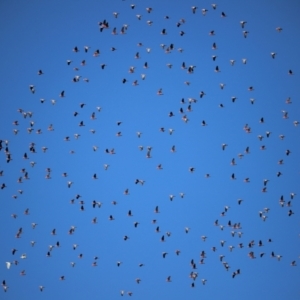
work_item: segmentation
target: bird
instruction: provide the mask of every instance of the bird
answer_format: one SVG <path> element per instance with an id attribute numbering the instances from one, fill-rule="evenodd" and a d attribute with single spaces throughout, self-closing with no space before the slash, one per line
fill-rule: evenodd
<path id="1" fill-rule="evenodd" d="M 166 35 L 167 34 L 166 29 L 162 29 L 161 33 L 162 35 Z"/>
<path id="2" fill-rule="evenodd" d="M 202 9 L 202 14 L 205 16 L 208 11 L 207 9 Z"/>
<path id="3" fill-rule="evenodd" d="M 169 196 L 170 201 L 174 201 L 173 200 L 175 197 L 176 196 L 172 194 L 170 195 Z"/>
<path id="4" fill-rule="evenodd" d="M 240 269 L 238 269 L 238 270 L 233 272 L 232 277 L 232 278 L 236 278 L 234 277 L 240 274 Z"/>
<path id="5" fill-rule="evenodd" d="M 35 92 L 35 86 L 33 85 L 29 85 L 29 88 L 32 94 L 36 93 Z"/>
<path id="6" fill-rule="evenodd" d="M 201 239 L 205 242 L 207 238 L 207 236 L 203 236 L 205 235 L 201 236 Z"/>
<path id="7" fill-rule="evenodd" d="M 240 21 L 241 27 L 244 28 L 246 23 L 248 22 L 246 21 Z"/>
<path id="8" fill-rule="evenodd" d="M 136 278 L 135 280 L 138 285 L 141 281 L 141 279 L 140 278 Z"/>
<path id="9" fill-rule="evenodd" d="M 243 34 L 244 38 L 248 38 L 247 37 L 249 33 L 248 31 L 243 31 Z"/>
<path id="10" fill-rule="evenodd" d="M 118 267 L 123 263 L 121 261 L 117 261 L 117 265 Z"/>
<path id="11" fill-rule="evenodd" d="M 157 92 L 157 95 L 161 96 L 162 94 L 163 96 L 163 92 L 161 87 Z"/>
<path id="12" fill-rule="evenodd" d="M 292 102 L 290 97 L 288 97 L 285 102 L 287 104 L 291 104 Z"/>
<path id="13" fill-rule="evenodd" d="M 39 289 L 42 293 L 45 287 L 41 285 L 40 284 Z"/>

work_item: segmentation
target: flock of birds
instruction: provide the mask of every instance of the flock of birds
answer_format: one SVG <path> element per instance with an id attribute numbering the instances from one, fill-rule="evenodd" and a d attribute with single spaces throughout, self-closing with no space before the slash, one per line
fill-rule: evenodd
<path id="1" fill-rule="evenodd" d="M 227 245 L 226 240 L 221 240 L 219 245 L 222 250 L 227 246 L 230 252 L 238 248 L 249 247 L 248 255 L 250 259 L 261 258 L 268 256 L 278 260 L 282 260 L 282 255 L 274 252 L 268 253 L 256 250 L 273 241 L 271 237 L 267 240 L 259 240 L 243 241 L 242 223 L 229 221 L 226 225 L 220 223 L 218 219 L 214 221 L 214 225 L 222 230 L 228 228 L 232 237 L 237 237 L 242 241 L 234 245 Z M 28 129 L 20 128 L 21 121 L 17 120 L 13 121 L 13 135 L 19 135 L 27 129 L 28 134 L 35 133 L 39 135 L 43 133 L 43 129 L 35 129 L 34 113 L 20 108 L 18 111 L 21 117 L 29 121 Z M 29 173 L 34 172 L 34 168 L 37 162 L 28 158 L 38 152 L 38 142 L 30 142 L 28 150 L 24 153 L 23 159 L 29 162 L 30 169 L 21 167 L 21 175 L 17 180 L 18 184 L 24 183 L 30 178 Z M 205 286 L 210 279 L 204 278 L 198 279 L 197 265 L 204 264 L 208 253 L 203 250 L 200 254 L 200 262 L 193 258 L 190 262 L 191 271 L 188 275 L 191 280 L 190 287 L 195 288 L 197 280 Z M 28 259 L 26 254 L 21 249 L 11 248 L 11 256 L 7 253 L 6 269 L 10 269 L 22 264 L 23 260 Z M 125 34 L 131 28 L 125 23 L 120 30 L 110 25 L 114 22 L 106 19 L 98 23 L 100 33 L 104 35 L 109 30 L 112 35 Z M 188 114 L 193 111 L 192 106 L 200 100 L 194 98 L 183 99 L 179 101 L 182 106 L 179 110 L 183 124 L 189 122 Z M 14 154 L 11 149 L 9 140 L 1 137 L 0 144 L 0 150 L 4 155 L 7 164 L 14 164 Z M 291 192 L 288 200 L 281 196 L 279 200 L 279 205 L 287 208 L 287 216 L 292 217 L 295 213 L 292 207 L 292 203 L 296 196 L 296 192 Z M 92 55 L 96 57 L 100 55 L 100 49 L 91 50 L 89 46 L 76 47 L 71 50 L 76 53 L 83 52 L 89 54 L 92 50 Z M 14 184 L 5 180 L 6 171 L 0 170 L 1 181 L 0 186 L 1 190 L 9 189 Z M 71 204 L 78 203 L 81 211 L 85 211 L 87 204 L 79 193 L 70 202 Z M 46 257 L 51 258 L 53 251 L 61 246 L 59 240 L 54 244 L 49 246 L 45 251 Z M 184 26 L 186 19 L 180 19 L 175 25 L 179 30 L 179 36 L 185 35 Z M 249 34 L 246 21 L 240 21 L 241 34 L 246 39 Z M 270 208 L 266 207 L 259 211 L 259 216 L 263 222 L 267 220 Z M 160 46 L 166 54 L 176 51 L 174 44 L 167 45 L 162 44 Z M 190 14 L 196 14 L 200 12 L 205 16 L 210 10 L 193 6 Z M 195 72 L 196 65 L 187 66 L 183 61 L 181 68 L 191 75 Z M 152 147 L 139 146 L 139 151 L 146 151 L 146 158 L 152 158 Z M 225 261 L 225 255 L 219 254 L 219 259 L 225 270 L 230 270 L 230 264 Z M 90 120 L 96 120 L 98 115 L 102 113 L 102 107 L 98 106 L 90 116 Z M 75 83 L 82 81 L 88 83 L 90 78 L 83 78 L 79 75 L 75 75 L 71 80 Z M 218 12 L 218 7 L 215 3 L 210 7 L 223 18 L 230 17 L 223 11 Z M 45 180 L 52 180 L 52 170 L 49 166 L 45 171 Z M 263 179 L 261 192 L 267 193 L 269 179 Z M 175 129 L 160 127 L 159 131 L 174 135 Z M 3 279 L 1 284 L 5 293 L 9 290 L 10 283 Z M 39 87 L 30 83 L 29 90 L 33 97 Z M 164 242 L 172 235 L 169 231 L 160 236 L 160 241 Z M 103 151 L 109 155 L 118 155 L 114 148 L 107 148 Z M 23 224 L 15 234 L 16 240 L 23 236 Z M 270 137 L 271 132 L 267 131 L 265 135 L 258 135 L 259 142 Z M 92 200 L 92 208 L 101 208 L 102 204 L 100 201 Z M 239 269 L 231 271 L 231 275 L 234 279 L 243 272 Z M 239 159 L 250 153 L 250 147 L 246 147 L 244 153 L 237 154 Z M 285 149 L 286 159 L 290 159 L 293 153 L 293 149 Z M 122 289 L 120 292 L 121 296 L 125 295 L 132 296 L 134 292 Z M 133 183 L 143 186 L 147 182 L 139 177 Z M 11 196 L 16 199 L 26 191 L 26 187 Z M 162 230 L 155 219 L 151 223 L 156 224 L 155 232 L 159 234 Z M 77 226 L 70 226 L 68 235 L 73 235 L 76 231 Z M 130 82 L 129 77 L 120 78 L 120 85 Z M 38 70 L 37 75 L 47 77 L 47 70 Z M 149 6 L 146 10 L 147 17 L 156 12 Z M 231 208 L 226 205 L 220 215 L 225 216 Z M 66 181 L 66 188 L 72 188 L 74 183 L 71 179 Z M 56 279 L 63 281 L 69 279 L 63 274 L 59 274 Z M 164 96 L 163 87 L 156 90 L 157 96 Z M 95 256 L 90 266 L 97 267 L 98 256 Z M 86 120 L 78 120 L 78 127 L 85 127 Z M 129 75 L 135 73 L 136 67 L 130 66 L 128 70 Z M 282 118 L 289 119 L 288 111 L 282 110 Z M 248 134 L 252 132 L 250 127 L 247 123 L 243 129 Z M 72 138 L 71 134 L 64 137 L 62 142 L 69 142 Z M 71 60 L 67 60 L 66 67 L 71 68 L 75 63 Z M 68 92 L 63 90 L 59 95 L 60 99 L 66 97 Z M 220 145 L 220 150 L 226 151 L 228 145 L 224 143 Z M 138 21 L 143 21 L 145 17 L 138 13 L 136 17 Z M 206 95 L 204 91 L 199 91 L 199 99 L 203 99 Z M 160 35 L 168 35 L 167 28 L 162 28 Z M 54 134 L 54 124 L 50 124 L 47 129 Z M 169 253 L 164 251 L 161 255 L 162 259 L 167 259 Z M 78 244 L 74 244 L 68 246 L 77 252 Z M 276 52 L 270 52 L 270 59 L 276 59 Z M 92 145 L 91 152 L 99 151 L 98 146 Z M 112 214 L 108 216 L 108 221 L 114 221 L 116 217 Z M 138 86 L 140 82 L 136 79 L 131 82 L 133 86 Z M 170 153 L 175 153 L 177 149 L 174 144 L 170 149 Z M 156 166 L 158 171 L 163 171 L 163 163 Z M 204 127 L 209 125 L 203 119 L 199 124 Z M 212 42 L 212 51 L 218 48 L 217 43 Z M 142 132 L 136 132 L 136 137 L 142 140 Z M 190 167 L 187 171 L 192 173 L 196 171 L 196 167 Z M 94 224 L 98 223 L 97 215 L 90 221 Z M 293 267 L 297 266 L 296 258 L 289 264 Z M 122 121 L 116 121 L 117 128 L 122 128 Z M 217 252 L 217 245 L 212 245 L 211 252 Z M 300 125 L 299 121 L 294 120 L 291 127 Z M 97 172 L 90 176 L 95 180 L 99 178 Z M 80 103 L 79 108 L 85 110 L 86 103 Z M 73 114 L 74 119 L 81 115 L 76 110 Z M 160 213 L 160 209 L 158 205 L 154 209 L 155 214 Z M 116 132 L 116 137 L 122 137 L 121 129 Z M 80 139 L 81 134 L 75 133 L 73 139 Z M 124 195 L 130 195 L 130 191 L 128 187 L 124 191 Z M 133 226 L 138 229 L 140 222 L 134 221 Z M 208 236 L 202 235 L 201 240 L 206 243 Z M 21 268 L 20 275 L 25 276 L 27 271 Z M 166 277 L 166 282 L 172 282 L 172 275 Z M 45 288 L 42 284 L 36 288 L 43 292 Z M 86 65 L 86 58 L 79 63 L 82 67 Z M 176 195 L 170 194 L 168 200 L 173 201 Z M 228 62 L 231 66 L 235 65 L 236 61 L 232 59 Z M 134 215 L 130 208 L 127 213 L 130 218 Z M 237 180 L 234 171 L 231 175 L 231 180 Z M 24 211 L 25 216 L 30 214 L 30 207 Z M 230 161 L 232 166 L 237 165 L 235 158 Z M 39 224 L 32 222 L 31 226 L 34 230 Z M 118 18 L 119 12 L 113 12 L 112 17 Z M 42 146 L 42 152 L 47 153 L 48 147 Z M 185 226 L 184 231 L 187 235 L 191 229 Z M 136 283 L 140 285 L 142 278 L 135 278 Z M 101 70 L 107 68 L 107 64 L 100 64 Z M 141 80 L 147 80 L 146 74 L 141 74 Z M 109 170 L 110 164 L 104 164 L 104 170 Z M 287 75 L 294 75 L 293 70 L 287 70 Z M 135 10 L 137 5 L 131 4 L 129 9 Z M 140 60 L 140 53 L 136 52 L 134 57 Z M 180 249 L 174 249 L 177 256 L 181 254 Z M 56 237 L 56 228 L 49 233 Z M 146 71 L 149 67 L 146 61 L 143 66 Z M 220 66 L 215 66 L 215 72 L 220 72 Z M 225 89 L 225 83 L 220 83 L 220 89 Z M 167 117 L 174 117 L 175 113 L 171 111 Z M 69 173 L 65 172 L 61 175 L 67 179 Z M 242 205 L 243 199 L 238 199 L 237 205 Z M 130 236 L 124 235 L 124 241 L 130 240 Z M 277 26 L 276 30 L 280 34 L 283 29 Z M 216 31 L 212 30 L 208 34 L 213 37 Z M 232 104 L 236 101 L 238 97 L 231 97 Z M 17 219 L 18 215 L 12 212 L 11 217 Z M 184 198 L 186 193 L 180 192 L 179 197 Z M 71 261 L 70 266 L 75 267 L 77 262 Z M 281 165 L 285 162 L 281 158 L 277 163 Z M 283 174 L 279 170 L 275 176 L 279 177 Z M 212 60 L 217 61 L 217 55 L 212 55 Z M 79 68 L 74 65 L 74 72 L 79 72 Z M 291 99 L 287 98 L 286 104 L 292 104 Z M 220 103 L 218 108 L 223 109 L 225 104 Z M 122 261 L 117 261 L 117 267 L 121 267 Z M 146 48 L 146 52 L 150 54 L 152 48 Z M 185 50 L 178 47 L 177 51 L 181 53 Z M 247 59 L 243 58 L 242 63 L 247 65 Z M 248 91 L 253 91 L 255 87 L 249 86 Z M 284 140 L 285 136 L 281 134 L 278 139 Z M 244 182 L 249 183 L 251 178 L 245 178 Z M 32 240 L 30 244 L 35 247 L 36 241 Z M 147 20 L 147 24 L 151 26 L 154 22 Z M 46 100 L 42 97 L 39 101 L 43 104 Z M 50 100 L 52 105 L 56 105 L 56 100 Z M 82 258 L 84 254 L 78 253 L 78 259 Z M 259 149 L 264 150 L 267 148 L 263 144 Z M 95 134 L 97 130 L 91 129 L 91 134 Z M 251 98 L 249 103 L 254 104 L 255 100 Z M 204 177 L 208 178 L 211 176 L 208 172 Z M 169 63 L 167 67 L 171 69 L 173 65 Z M 190 81 L 185 81 L 185 85 L 190 85 Z M 112 205 L 117 205 L 117 201 L 112 201 Z M 144 263 L 140 263 L 138 267 L 144 267 Z M 138 47 L 142 47 L 143 43 L 138 43 Z M 258 121 L 264 123 L 264 117 Z M 74 154 L 75 150 L 71 150 L 69 154 Z M 165 16 L 166 21 L 172 17 Z M 116 48 L 109 49 L 114 52 Z M 259 247 L 254 250 L 255 246 Z"/>

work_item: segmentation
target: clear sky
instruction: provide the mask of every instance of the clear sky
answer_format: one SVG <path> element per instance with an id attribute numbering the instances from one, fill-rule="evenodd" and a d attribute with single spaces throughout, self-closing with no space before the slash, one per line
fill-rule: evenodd
<path id="1" fill-rule="evenodd" d="M 300 119 L 299 51 L 300 5 L 299 1 L 249 1 L 243 0 L 219 1 L 215 10 L 209 1 L 194 1 L 138 0 L 134 2 L 117 0 L 103 1 L 11 1 L 0 1 L 1 58 L 0 121 L 0 139 L 2 143 L 0 154 L 0 199 L 1 203 L 0 218 L 0 277 L 8 288 L 7 292 L 1 291 L 1 299 L 120 299 L 121 292 L 136 299 L 299 299 L 300 259 L 299 192 L 300 158 L 299 126 L 295 126 Z M 100 32 L 98 22 L 109 22 L 109 28 Z M 18 264 L 7 269 L 6 263 L 18 260 Z M 204 264 L 200 264 L 201 251 L 205 251 Z M 102 204 L 100 208 L 91 206 L 94 200 Z M 191 271 L 198 274 L 194 282 L 190 277 Z M 77 226 L 72 235 L 68 234 L 71 226 Z M 32 142 L 36 153 L 29 150 Z M 191 6 L 198 6 L 194 15 Z M 147 159 L 147 147 L 152 147 Z M 48 180 L 46 168 L 51 168 Z M 105 153 L 113 148 L 115 154 Z M 265 179 L 269 180 L 263 193 Z M 299 194 L 291 200 L 291 193 Z M 232 278 L 237 269 L 241 273 Z M 12 160 L 7 163 L 8 152 Z M 78 83 L 72 80 L 79 75 Z M 149 14 L 145 8 L 153 8 Z M 240 21 L 246 21 L 243 29 Z M 86 54 L 84 46 L 90 47 Z M 157 205 L 160 213 L 154 212 Z M 100 55 L 93 55 L 99 49 Z M 50 252 L 49 245 L 55 246 Z M 236 165 L 231 164 L 234 157 Z"/>

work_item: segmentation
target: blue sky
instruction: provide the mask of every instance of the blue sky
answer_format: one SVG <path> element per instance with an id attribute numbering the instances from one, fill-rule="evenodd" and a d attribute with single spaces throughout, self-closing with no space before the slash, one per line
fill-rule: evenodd
<path id="1" fill-rule="evenodd" d="M 13 160 L 6 163 L 5 142 L 0 154 L 0 185 L 7 185 L 0 192 L 1 279 L 9 286 L 7 293 L 2 293 L 1 299 L 47 299 L 84 298 L 119 299 L 121 290 L 137 299 L 299 299 L 299 266 L 291 267 L 291 261 L 299 262 L 299 195 L 291 201 L 291 207 L 287 206 L 291 193 L 299 194 L 299 126 L 294 126 L 293 121 L 300 121 L 298 96 L 300 91 L 298 81 L 300 66 L 298 55 L 299 2 L 295 1 L 220 1 L 214 11 L 209 1 L 177 1 L 175 6 L 168 1 L 151 0 L 135 2 L 112 0 L 108 1 L 1 1 L 0 6 L 1 47 L 0 140 L 6 140 Z M 187 66 L 196 66 L 192 75 L 180 67 L 184 61 Z M 109 28 L 100 33 L 98 22 L 109 21 Z M 265 207 L 270 209 L 265 222 L 258 215 Z M 192 271 L 199 273 L 192 289 L 189 276 Z M 17 182 L 24 167 L 30 179 Z M 60 245 L 51 251 L 51 257 L 46 257 L 49 247 L 59 241 Z M 228 221 L 241 224 L 241 228 L 236 230 L 228 226 Z M 24 118 L 18 109 L 32 112 L 34 116 Z M 187 111 L 189 98 L 196 99 L 191 112 Z M 219 258 L 221 254 L 230 267 L 228 273 Z M 263 179 L 269 179 L 266 193 L 262 193 Z M 5 263 L 18 260 L 19 264 L 7 269 Z M 101 201 L 101 208 L 92 208 L 92 200 Z M 205 264 L 199 264 L 201 251 L 206 253 Z M 29 151 L 29 143 L 35 143 L 36 154 Z M 126 34 L 120 34 L 123 24 L 129 25 Z M 172 43 L 175 48 L 169 54 L 164 51 Z M 147 147 L 152 147 L 151 158 L 146 158 Z M 51 179 L 45 179 L 47 168 L 51 168 Z M 71 226 L 77 226 L 73 235 L 67 234 Z M 231 231 L 243 233 L 241 238 L 231 235 Z M 270 257 L 272 252 L 283 257 L 279 260 Z M 179 28 L 175 25 L 181 18 L 186 21 Z M 113 148 L 116 155 L 107 154 L 104 150 Z M 19 240 L 15 236 L 20 227 L 23 232 Z M 145 185 L 135 184 L 136 179 L 145 180 Z M 71 81 L 76 75 L 81 76 L 79 83 Z M 198 269 L 192 269 L 190 262 L 193 258 Z M 251 134 L 243 130 L 246 123 L 251 129 Z M 281 195 L 285 201 L 284 208 L 279 205 Z M 241 273 L 233 279 L 232 275 L 238 268 Z M 98 48 L 101 52 L 97 58 L 92 55 Z M 35 85 L 35 94 L 30 92 L 29 85 Z M 84 211 L 80 210 L 79 201 L 84 201 Z M 192 5 L 199 7 L 194 15 L 191 9 Z M 34 121 L 32 134 L 26 131 Z M 96 255 L 98 267 L 91 267 Z M 216 220 L 226 227 L 213 226 Z M 136 68 L 132 75 L 128 71 L 132 65 Z M 255 244 L 251 249 L 247 246 L 253 239 Z M 257 259 L 248 258 L 252 250 Z M 288 111 L 288 119 L 283 118 L 283 111 Z M 205 17 L 200 10 L 204 8 L 208 9 Z M 230 207 L 223 218 L 224 206 Z M 39 292 L 39 285 L 45 286 L 45 291 Z M 84 46 L 90 46 L 89 52 L 84 53 Z M 185 115 L 190 120 L 186 123 L 181 119 Z M 171 194 L 176 195 L 172 202 L 168 199 Z M 154 213 L 155 206 L 159 206 L 159 214 Z M 161 87 L 164 95 L 156 95 Z M 76 250 L 71 249 L 74 243 L 79 245 Z M 14 256 L 10 251 L 14 248 L 18 250 Z M 244 30 L 239 21 L 246 21 Z M 243 30 L 249 32 L 246 39 L 243 35 Z M 229 144 L 223 152 L 222 143 Z M 74 182 L 70 189 L 67 185 L 68 181 Z M 221 240 L 227 241 L 223 248 L 220 244 Z M 26 271 L 26 276 L 19 276 L 22 270 Z M 51 123 L 54 131 L 46 130 Z M 234 157 L 237 166 L 230 165 Z M 36 241 L 35 246 L 31 248 L 30 241 Z M 169 253 L 166 258 L 161 257 L 163 252 Z M 80 52 L 71 51 L 76 45 Z M 115 26 L 118 34 L 111 34 Z M 277 52 L 273 60 L 270 52 Z M 63 90 L 66 97 L 58 97 Z M 30 159 L 22 159 L 25 152 Z M 154 8 L 147 14 L 146 7 Z M 285 103 L 290 96 L 292 104 Z M 30 215 L 23 214 L 28 207 Z M 96 216 L 98 224 L 91 223 Z M 25 252 L 27 259 L 19 258 Z M 49 148 L 44 154 L 41 147 Z M 236 247 L 231 253 L 228 246 Z M 90 119 L 94 111 L 96 120 Z M 131 209 L 133 217 L 126 215 Z M 57 236 L 50 234 L 55 228 Z M 77 263 L 73 269 L 69 262 Z M 204 286 L 200 279 L 208 280 Z M 211 49 L 214 42 L 218 49 Z M 233 104 L 231 97 L 238 97 Z M 203 119 L 208 126 L 201 126 Z M 177 152 L 170 152 L 173 145 Z M 111 214 L 115 221 L 108 221 Z M 38 223 L 33 230 L 31 223 Z M 170 275 L 172 282 L 165 282 Z M 118 11 L 118 19 L 112 15 Z M 208 35 L 212 29 L 216 35 Z M 131 85 L 137 79 L 138 86 Z M 123 195 L 128 187 L 129 195 Z M 288 217 L 290 209 L 295 213 Z M 165 28 L 167 35 L 160 34 Z M 250 154 L 244 153 L 249 146 Z M 156 169 L 161 163 L 163 170 Z M 201 90 L 206 95 L 200 98 Z M 236 180 L 230 178 L 234 172 Z M 205 242 L 200 238 L 207 235 Z M 143 68 L 146 61 L 149 68 Z"/>

